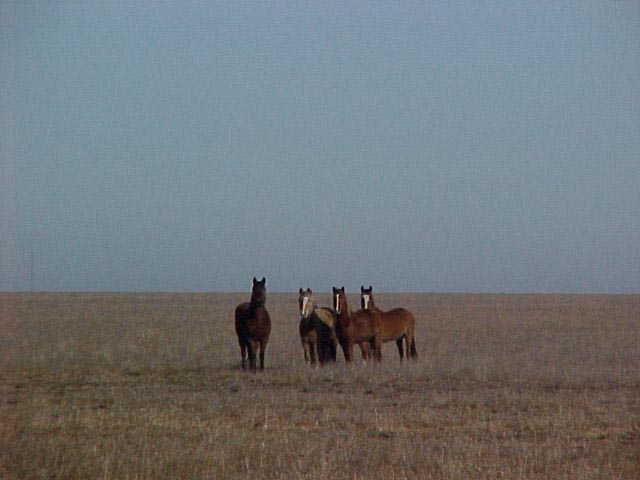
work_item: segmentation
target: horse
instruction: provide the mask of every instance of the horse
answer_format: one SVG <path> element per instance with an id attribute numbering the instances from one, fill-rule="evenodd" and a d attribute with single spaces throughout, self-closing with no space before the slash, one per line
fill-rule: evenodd
<path id="1" fill-rule="evenodd" d="M 355 343 L 359 344 L 362 356 L 365 362 L 369 357 L 370 349 L 373 354 L 375 361 L 381 361 L 381 342 L 379 334 L 379 317 L 378 313 L 367 310 L 359 310 L 355 312 L 351 312 L 348 306 L 344 287 L 338 289 L 333 287 L 333 306 L 337 314 L 336 331 L 336 335 L 344 354 L 346 363 L 353 361 L 353 347 Z"/>
<path id="2" fill-rule="evenodd" d="M 235 327 L 241 351 L 242 365 L 242 369 L 246 370 L 246 358 L 248 352 L 249 366 L 252 372 L 256 372 L 256 355 L 259 350 L 260 370 L 264 370 L 264 362 L 265 350 L 268 342 L 271 329 L 271 321 L 270 316 L 264 305 L 266 300 L 265 277 L 260 282 L 254 277 L 251 297 L 250 302 L 245 302 L 238 305 L 235 310 Z"/>
<path id="3" fill-rule="evenodd" d="M 324 307 L 316 307 L 313 303 L 312 289 L 307 288 L 306 291 L 300 288 L 298 302 L 300 313 L 299 333 L 304 353 L 305 362 L 315 365 L 316 361 L 316 353 L 321 366 L 327 363 L 336 361 L 337 340 L 335 333 L 335 325 L 337 318 L 336 313 L 331 309 Z"/>
<path id="4" fill-rule="evenodd" d="M 415 342 L 415 319 L 413 315 L 409 310 L 402 308 L 397 308 L 387 311 L 383 311 L 376 307 L 375 302 L 373 298 L 371 285 L 367 290 L 361 285 L 361 306 L 363 310 L 370 310 L 378 313 L 380 318 L 379 331 L 382 342 L 386 342 L 395 341 L 397 346 L 401 363 L 404 357 L 403 344 L 403 339 L 406 343 L 406 350 L 407 358 L 417 359 L 418 355 Z"/>

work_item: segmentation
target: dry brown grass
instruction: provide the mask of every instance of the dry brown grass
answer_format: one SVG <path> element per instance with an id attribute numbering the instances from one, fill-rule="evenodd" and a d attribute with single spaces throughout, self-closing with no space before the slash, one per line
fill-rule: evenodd
<path id="1" fill-rule="evenodd" d="M 0 478 L 7 480 L 40 478 L 115 479 L 201 478 L 344 479 L 458 478 L 559 479 L 640 478 L 640 296 L 376 294 L 380 307 L 406 306 L 416 314 L 419 362 L 400 366 L 394 344 L 385 344 L 383 365 L 344 365 L 342 352 L 337 365 L 318 370 L 306 368 L 297 334 L 297 294 L 269 294 L 267 302 L 274 324 L 264 372 L 253 375 L 239 370 L 240 357 L 233 327 L 233 308 L 249 294 L 16 294 L 0 293 Z M 329 305 L 329 296 L 316 295 L 320 305 Z M 357 295 L 349 295 L 351 305 L 358 305 Z"/>

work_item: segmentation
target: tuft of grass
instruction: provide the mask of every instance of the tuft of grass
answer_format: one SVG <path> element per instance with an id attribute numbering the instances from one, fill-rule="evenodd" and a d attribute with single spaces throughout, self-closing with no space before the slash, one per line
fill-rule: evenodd
<path id="1" fill-rule="evenodd" d="M 274 324 L 263 374 L 242 373 L 233 323 L 233 310 L 248 294 L 0 293 L 0 477 L 5 479 L 74 478 L 118 479 L 135 478 L 401 479 L 406 478 L 575 478 L 640 478 L 640 295 L 494 295 L 376 294 L 381 308 L 403 306 L 415 312 L 419 361 L 400 365 L 394 343 L 383 345 L 384 363 L 345 365 L 340 352 L 338 364 L 315 370 L 305 366 L 297 330 L 298 319 L 296 294 L 269 294 L 267 304 Z M 329 294 L 316 296 L 320 304 L 330 305 Z M 358 305 L 358 296 L 350 295 L 350 305 Z"/>

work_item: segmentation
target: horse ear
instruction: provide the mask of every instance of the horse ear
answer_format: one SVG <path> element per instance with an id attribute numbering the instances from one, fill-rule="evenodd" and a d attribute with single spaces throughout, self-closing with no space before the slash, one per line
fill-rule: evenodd
<path id="1" fill-rule="evenodd" d="M 309 288 L 307 288 L 307 292 L 310 294 L 312 294 L 312 290 Z"/>
<path id="2" fill-rule="evenodd" d="M 334 294 L 336 293 L 338 289 L 337 290 L 335 286 L 332 286 L 332 290 Z"/>
<path id="3" fill-rule="evenodd" d="M 256 277 L 253 277 L 253 284 L 254 286 L 258 283 Z"/>
<path id="4" fill-rule="evenodd" d="M 372 287 L 370 284 L 369 289 L 371 291 L 372 291 Z"/>
<path id="5" fill-rule="evenodd" d="M 266 283 L 266 279 L 267 278 L 263 277 L 260 283 L 262 283 L 264 286 Z"/>
<path id="6" fill-rule="evenodd" d="M 302 295 L 304 291 L 303 290 L 302 288 L 299 288 L 299 294 Z"/>
<path id="7" fill-rule="evenodd" d="M 345 291 L 345 287 L 343 286 L 342 285 L 341 291 L 344 292 Z"/>
<path id="8" fill-rule="evenodd" d="M 361 293 L 365 292 L 364 291 L 364 286 L 361 286 Z"/>

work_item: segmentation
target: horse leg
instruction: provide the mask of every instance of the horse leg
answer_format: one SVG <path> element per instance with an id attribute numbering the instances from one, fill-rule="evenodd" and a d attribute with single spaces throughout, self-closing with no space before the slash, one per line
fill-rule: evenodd
<path id="1" fill-rule="evenodd" d="M 406 337 L 407 351 L 407 358 L 410 358 L 415 361 L 418 357 L 415 340 L 415 331 L 412 327 L 407 333 Z"/>
<path id="2" fill-rule="evenodd" d="M 375 338 L 371 338 L 367 344 L 368 348 L 368 354 L 369 358 L 373 358 L 375 362 L 376 361 L 377 361 L 375 354 L 376 350 L 375 349 Z"/>
<path id="3" fill-rule="evenodd" d="M 309 345 L 307 341 L 303 339 L 302 344 L 302 345 L 304 353 L 304 358 L 306 363 L 308 363 L 310 362 L 309 351 Z"/>
<path id="4" fill-rule="evenodd" d="M 406 337 L 407 336 L 403 336 L 396 340 L 396 344 L 398 349 L 401 363 L 403 360 L 404 355 L 403 348 L 403 343 Z M 408 349 L 407 347 L 407 351 L 408 353 Z"/>
<path id="5" fill-rule="evenodd" d="M 343 347 L 345 358 L 345 362 L 350 364 L 353 360 L 353 355 L 354 347 L 353 343 L 348 343 L 345 345 L 343 345 Z"/>
<path id="6" fill-rule="evenodd" d="M 318 359 L 320 366 L 323 366 L 327 361 L 327 343 L 325 339 L 323 339 L 318 341 L 317 346 L 317 353 Z"/>
<path id="7" fill-rule="evenodd" d="M 249 367 L 252 372 L 256 372 L 256 358 L 257 344 L 258 343 L 251 339 L 248 343 L 248 344 Z"/>
<path id="8" fill-rule="evenodd" d="M 342 349 L 345 360 L 345 362 L 349 362 L 351 359 L 351 357 L 349 357 L 349 350 L 348 343 L 345 341 L 340 340 L 340 345 Z"/>
<path id="9" fill-rule="evenodd" d="M 373 340 L 372 344 L 374 360 L 377 362 L 381 362 L 382 360 L 381 345 L 381 339 L 379 335 L 376 335 Z"/>
<path id="10" fill-rule="evenodd" d="M 329 346 L 329 356 L 328 361 L 331 362 L 335 363 L 336 362 L 337 352 L 337 340 L 333 337 Z"/>
<path id="11" fill-rule="evenodd" d="M 260 342 L 260 351 L 259 355 L 260 365 L 260 371 L 264 370 L 264 363 L 266 346 L 266 342 Z"/>
<path id="12" fill-rule="evenodd" d="M 361 352 L 362 360 L 366 363 L 369 358 L 369 355 L 371 348 L 368 342 L 364 341 L 366 342 L 363 342 L 359 343 L 359 347 Z"/>
<path id="13" fill-rule="evenodd" d="M 415 337 L 412 336 L 411 341 L 410 347 L 411 357 L 414 360 L 418 358 L 418 353 L 416 348 Z"/>
<path id="14" fill-rule="evenodd" d="M 247 346 L 245 342 L 241 341 L 238 343 L 240 344 L 241 354 L 242 370 L 246 370 L 247 349 Z"/>
<path id="15" fill-rule="evenodd" d="M 315 366 L 317 357 L 317 351 L 316 353 L 317 347 L 317 342 L 310 342 L 310 362 L 312 366 Z"/>

